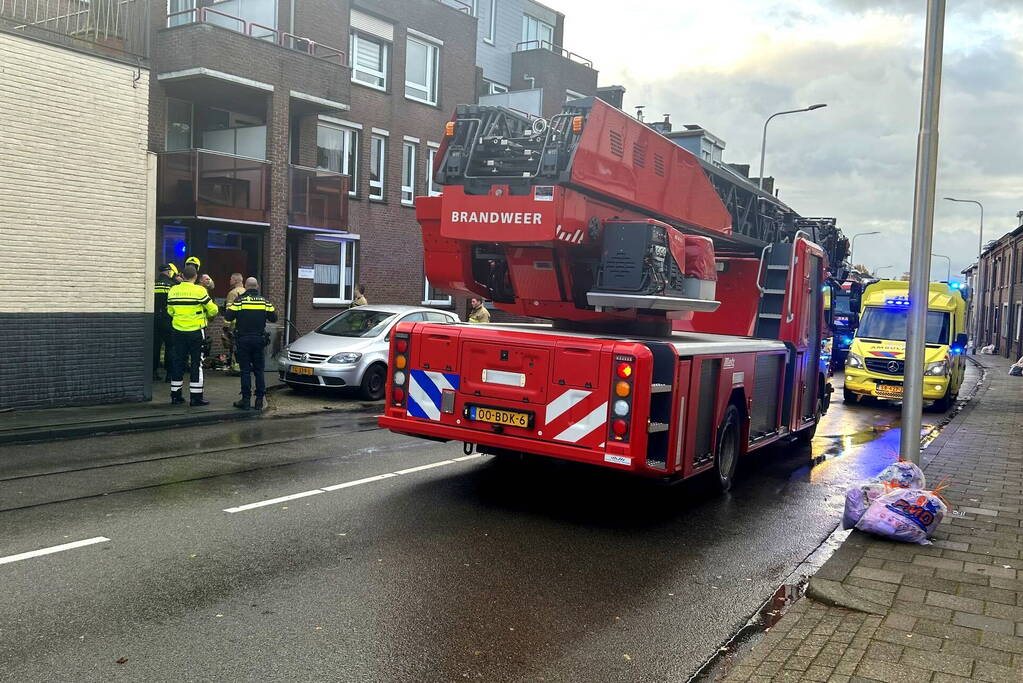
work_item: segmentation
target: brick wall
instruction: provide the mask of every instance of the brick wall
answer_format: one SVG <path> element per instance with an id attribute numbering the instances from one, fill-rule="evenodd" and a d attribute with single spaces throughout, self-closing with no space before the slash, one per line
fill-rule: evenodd
<path id="1" fill-rule="evenodd" d="M 0 372 L 0 407 L 65 404 L 90 401 L 142 400 L 146 395 L 151 344 L 144 343 L 152 311 L 151 284 L 154 278 L 153 181 L 155 168 L 147 151 L 148 71 L 0 32 L 0 133 L 6 142 L 0 172 Z"/>

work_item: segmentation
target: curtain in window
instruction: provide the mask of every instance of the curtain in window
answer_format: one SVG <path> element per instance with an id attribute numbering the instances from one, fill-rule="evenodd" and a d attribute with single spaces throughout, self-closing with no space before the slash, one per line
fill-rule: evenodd
<path id="1" fill-rule="evenodd" d="M 338 172 L 343 172 L 343 168 L 345 152 L 345 131 L 330 126 L 320 125 L 317 132 L 317 166 L 322 169 Z"/>

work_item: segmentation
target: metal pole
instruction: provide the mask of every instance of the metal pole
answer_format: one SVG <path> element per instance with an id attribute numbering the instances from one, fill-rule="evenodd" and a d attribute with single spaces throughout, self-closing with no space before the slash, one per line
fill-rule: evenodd
<path id="1" fill-rule="evenodd" d="M 764 124 L 762 139 L 762 146 L 760 160 L 760 166 L 758 182 L 759 189 L 763 189 L 764 170 L 765 166 L 766 142 L 767 128 L 769 123 L 774 117 L 787 114 L 806 112 L 826 107 L 827 105 L 823 103 L 814 104 L 804 108 L 779 112 L 773 114 L 767 118 Z"/>
<path id="2" fill-rule="evenodd" d="M 855 266 L 854 256 L 855 244 L 856 239 L 861 236 L 868 236 L 873 235 L 880 234 L 880 231 L 872 231 L 870 232 L 858 233 L 853 236 L 851 240 L 849 256 L 850 265 Z"/>
<path id="3" fill-rule="evenodd" d="M 910 305 L 907 314 L 907 327 L 900 449 L 903 458 L 920 464 L 920 434 L 923 400 L 922 396 L 930 270 L 938 145 L 938 131 L 945 0 L 928 0 L 927 8 L 920 123 L 917 152 L 909 294 Z"/>
<path id="4" fill-rule="evenodd" d="M 941 258 L 946 259 L 947 263 L 947 271 L 946 282 L 951 282 L 951 259 L 948 255 L 936 254 L 932 254 L 932 257 L 937 257 Z"/>

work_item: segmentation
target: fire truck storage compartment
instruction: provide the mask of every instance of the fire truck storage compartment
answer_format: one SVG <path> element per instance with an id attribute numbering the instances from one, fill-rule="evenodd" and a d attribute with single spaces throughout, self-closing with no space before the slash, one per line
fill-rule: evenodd
<path id="1" fill-rule="evenodd" d="M 419 348 L 414 350 L 414 358 L 422 359 L 421 364 L 422 369 L 452 372 L 456 370 L 458 363 L 458 332 L 453 330 L 440 332 L 434 331 L 436 326 L 415 337 L 419 342 Z"/>
<path id="2" fill-rule="evenodd" d="M 673 345 L 656 342 L 645 343 L 653 355 L 653 368 L 651 386 L 646 465 L 657 469 L 667 470 L 671 434 L 670 429 L 673 407 L 673 389 L 678 353 Z"/>
<path id="3" fill-rule="evenodd" d="M 600 378 L 609 375 L 610 370 L 602 367 L 601 350 L 604 346 L 601 342 L 582 339 L 570 339 L 557 342 L 554 357 L 552 379 L 554 385 L 592 389 L 602 386 Z"/>
<path id="4" fill-rule="evenodd" d="M 779 427 L 779 393 L 780 381 L 784 366 L 785 355 L 776 353 L 759 355 L 756 360 L 751 409 L 750 440 L 753 441 L 776 432 Z"/>
<path id="5" fill-rule="evenodd" d="M 695 445 L 693 457 L 693 467 L 697 468 L 706 464 L 713 459 L 714 435 L 717 426 L 714 421 L 716 411 L 718 388 L 720 378 L 721 358 L 712 358 L 700 360 L 699 385 L 695 392 L 691 391 L 690 396 L 695 395 L 698 405 Z"/>
<path id="6" fill-rule="evenodd" d="M 551 350 L 510 344 L 465 340 L 462 345 L 460 394 L 501 399 L 532 404 L 545 404 L 547 400 L 547 390 Z"/>

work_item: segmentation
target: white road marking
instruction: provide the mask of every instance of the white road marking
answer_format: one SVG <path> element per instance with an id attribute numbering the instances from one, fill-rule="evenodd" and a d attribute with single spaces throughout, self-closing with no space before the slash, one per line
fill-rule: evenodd
<path id="1" fill-rule="evenodd" d="M 341 483 L 312 490 L 234 507 L 223 509 L 224 512 L 232 514 L 285 502 L 322 493 L 331 492 L 379 481 L 386 479 L 449 465 L 481 457 L 482 454 L 473 454 L 453 459 L 444 460 L 401 470 Z"/>
<path id="2" fill-rule="evenodd" d="M 0 557 L 0 565 L 60 552 L 86 546 L 110 541 L 110 539 L 105 537 L 96 537 L 87 539 L 50 547 L 14 555 L 4 557 Z"/>

